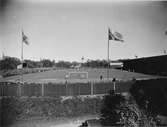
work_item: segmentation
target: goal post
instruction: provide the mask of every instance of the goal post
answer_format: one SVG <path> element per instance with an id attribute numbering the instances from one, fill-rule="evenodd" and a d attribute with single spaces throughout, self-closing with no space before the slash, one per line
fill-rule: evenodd
<path id="1" fill-rule="evenodd" d="M 78 71 L 76 72 L 68 72 L 68 78 L 71 79 L 88 79 L 88 72 L 85 72 L 81 71 L 83 72 Z"/>

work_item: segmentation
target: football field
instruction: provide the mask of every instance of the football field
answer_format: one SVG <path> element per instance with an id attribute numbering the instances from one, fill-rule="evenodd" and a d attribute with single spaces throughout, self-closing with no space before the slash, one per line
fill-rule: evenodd
<path id="1" fill-rule="evenodd" d="M 108 80 L 107 77 L 107 69 L 94 69 L 89 68 L 85 69 L 81 69 L 79 70 L 73 69 L 62 69 L 52 70 L 44 72 L 33 73 L 29 74 L 24 74 L 23 77 L 23 81 L 26 82 L 44 83 L 49 82 L 57 82 L 55 83 L 61 82 L 65 82 L 66 80 L 69 82 L 80 82 L 97 81 L 101 81 L 100 76 L 102 76 L 102 80 L 104 81 Z M 157 78 L 157 76 L 154 76 L 148 75 L 132 72 L 125 71 L 113 69 L 109 69 L 109 80 L 111 80 L 115 77 L 118 81 L 119 80 L 125 81 L 130 80 L 133 78 L 140 80 L 140 79 L 144 79 Z M 7 77 L 5 78 L 1 78 L 0 81 L 6 81 L 17 82 L 21 80 L 21 76 L 20 75 L 16 75 L 16 76 Z M 77 76 L 70 77 L 71 73 L 76 74 L 74 75 L 80 74 L 84 74 L 82 75 L 77 77 Z"/>

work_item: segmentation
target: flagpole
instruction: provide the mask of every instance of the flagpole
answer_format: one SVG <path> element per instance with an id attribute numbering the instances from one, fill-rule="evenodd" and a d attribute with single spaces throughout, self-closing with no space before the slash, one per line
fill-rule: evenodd
<path id="1" fill-rule="evenodd" d="M 21 79 L 20 80 L 22 81 L 20 82 L 18 88 L 19 86 L 18 96 L 21 96 L 21 85 L 23 82 L 23 34 L 22 36 L 23 32 L 23 29 L 21 32 L 21 39 L 22 37 L 21 44 L 21 63 L 22 67 L 21 72 Z"/>
<path id="2" fill-rule="evenodd" d="M 107 58 L 108 63 L 107 72 L 107 78 L 109 81 L 109 65 L 110 67 L 109 62 L 109 27 L 108 30 L 108 45 Z"/>
<path id="3" fill-rule="evenodd" d="M 21 72 L 21 80 L 23 84 L 23 39 L 22 40 L 21 43 L 22 43 L 22 49 L 21 49 L 22 72 Z M 22 34 L 23 34 L 23 30 L 22 30 Z M 24 38 L 22 37 L 22 38 Z M 23 36 L 23 35 L 22 36 Z"/>

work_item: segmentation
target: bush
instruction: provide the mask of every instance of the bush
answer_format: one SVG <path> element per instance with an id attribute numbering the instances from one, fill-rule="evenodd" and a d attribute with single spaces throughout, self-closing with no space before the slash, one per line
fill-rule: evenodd
<path id="1" fill-rule="evenodd" d="M 1 110 L 3 124 L 1 125 L 13 124 L 16 120 L 20 120 L 37 119 L 54 119 L 68 117 L 74 117 L 89 114 L 98 114 L 101 106 L 101 99 L 99 98 L 85 98 L 83 99 L 78 97 L 74 97 L 74 98 L 63 100 L 60 98 L 3 98 L 1 101 L 2 106 L 0 112 Z"/>
<path id="2" fill-rule="evenodd" d="M 167 79 L 150 79 L 152 80 L 148 80 L 138 81 L 132 85 L 132 89 L 131 87 L 130 92 L 134 98 L 141 109 L 145 110 L 148 116 L 154 116 L 158 115 L 156 114 L 167 115 L 167 92 L 166 94 L 167 88 Z"/>
<path id="3" fill-rule="evenodd" d="M 117 94 L 113 92 L 110 92 L 109 94 L 105 96 L 103 105 L 101 111 L 101 116 L 100 121 L 102 125 L 107 126 L 121 126 L 119 125 L 126 127 L 140 127 L 138 126 L 147 127 L 154 127 L 156 126 L 154 121 L 151 120 L 153 119 L 149 119 L 145 114 L 146 113 L 142 111 L 131 96 L 124 98 L 126 97 L 120 94 Z"/>
<path id="4" fill-rule="evenodd" d="M 121 107 L 122 103 L 126 102 L 125 101 L 125 98 L 122 96 L 118 94 L 116 94 L 112 91 L 111 90 L 109 94 L 105 96 L 103 105 L 101 111 L 101 123 L 104 125 L 108 126 L 112 125 L 116 125 L 119 121 L 120 122 L 121 117 L 120 112 Z"/>

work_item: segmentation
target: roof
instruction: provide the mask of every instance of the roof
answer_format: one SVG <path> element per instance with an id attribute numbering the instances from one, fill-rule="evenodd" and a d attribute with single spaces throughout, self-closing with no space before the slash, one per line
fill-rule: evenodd
<path id="1" fill-rule="evenodd" d="M 118 60 L 122 62 L 129 61 L 138 60 L 151 59 L 156 59 L 163 58 L 161 59 L 166 58 L 167 60 L 167 55 L 158 55 L 160 56 L 156 56 L 144 57 L 132 59 L 126 59 Z"/>

